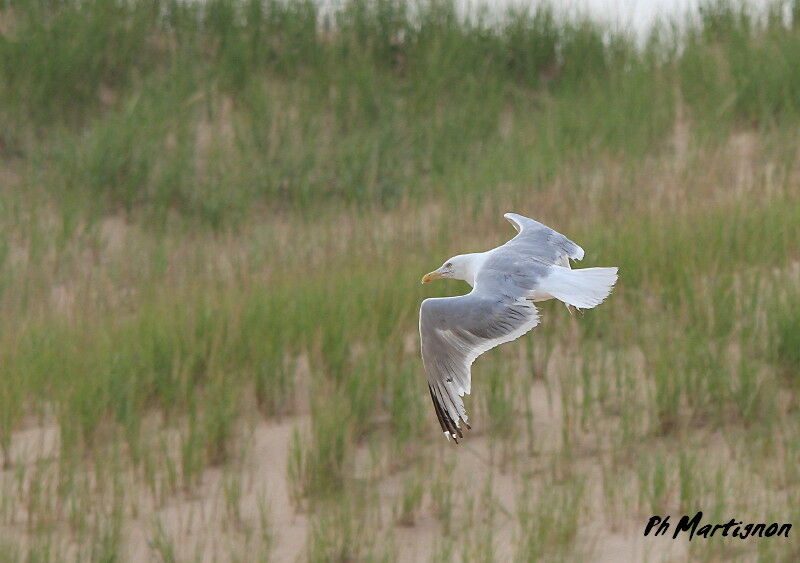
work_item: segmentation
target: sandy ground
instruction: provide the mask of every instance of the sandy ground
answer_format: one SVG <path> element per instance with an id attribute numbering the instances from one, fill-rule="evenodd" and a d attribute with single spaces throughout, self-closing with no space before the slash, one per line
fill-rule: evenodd
<path id="1" fill-rule="evenodd" d="M 158 523 L 176 545 L 180 560 L 225 561 L 235 554 L 248 561 L 248 536 L 252 536 L 264 508 L 268 507 L 270 526 L 274 536 L 273 560 L 282 562 L 304 560 L 310 516 L 292 506 L 288 490 L 286 463 L 292 432 L 307 427 L 309 415 L 303 414 L 276 422 L 259 420 L 251 426 L 245 447 L 246 455 L 238 470 L 243 489 L 238 503 L 240 525 L 231 527 L 230 514 L 225 502 L 226 469 L 212 468 L 204 472 L 201 485 L 189 494 L 175 496 L 160 506 L 143 497 L 136 502 L 136 515 L 126 520 L 125 530 L 126 561 L 158 561 L 155 545 Z M 589 444 L 582 444 L 576 468 L 584 473 L 591 514 L 581 515 L 577 552 L 586 561 L 682 561 L 688 558 L 687 541 L 642 537 L 645 518 L 635 513 L 611 522 L 602 493 L 602 474 L 596 451 Z M 519 468 L 511 470 L 491 461 L 492 453 L 488 439 L 477 426 L 460 447 L 432 437 L 433 470 L 452 462 L 452 472 L 458 476 L 458 490 L 476 496 L 484 489 L 491 465 L 493 493 L 499 508 L 495 520 L 494 550 L 497 561 L 510 560 L 514 554 L 514 518 L 520 482 Z M 412 526 L 393 523 L 392 511 L 400 494 L 405 471 L 388 471 L 380 479 L 382 530 L 390 532 L 401 561 L 430 561 L 442 530 L 426 496 Z M 14 466 L 1 474 L 5 485 L 19 478 L 19 468 L 57 459 L 59 438 L 56 425 L 34 427 L 15 433 L 13 444 Z M 561 433 L 558 397 L 540 380 L 534 383 L 530 395 L 541 443 L 556 446 Z M 0 526 L 0 538 L 23 545 L 31 538 L 25 524 L 25 507 L 19 507 L 17 521 Z M 551 452 L 546 445 L 539 454 L 525 458 L 519 467 L 528 469 L 533 476 L 551 470 Z M 74 547 L 67 538 L 62 554 L 71 552 Z M 466 494 L 456 499 L 457 506 L 462 506 Z M 457 546 L 460 531 L 454 531 Z"/>

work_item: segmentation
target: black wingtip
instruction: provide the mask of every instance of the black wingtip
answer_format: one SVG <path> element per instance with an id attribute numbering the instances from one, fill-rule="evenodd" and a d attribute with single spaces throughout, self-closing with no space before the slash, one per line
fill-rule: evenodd
<path id="1" fill-rule="evenodd" d="M 435 395 L 431 386 L 429 384 L 429 391 L 440 426 L 447 439 L 452 438 L 457 445 L 459 443 L 458 439 L 463 439 L 463 432 L 457 423 L 448 413 L 443 407 Z M 467 429 L 471 429 L 470 425 L 459 416 L 459 421 L 463 422 Z"/>

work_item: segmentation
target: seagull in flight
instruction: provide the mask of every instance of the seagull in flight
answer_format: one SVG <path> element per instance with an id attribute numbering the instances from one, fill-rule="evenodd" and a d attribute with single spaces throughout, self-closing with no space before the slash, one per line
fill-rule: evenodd
<path id="1" fill-rule="evenodd" d="M 444 435 L 457 441 L 463 436 L 461 423 L 470 429 L 462 397 L 471 391 L 471 365 L 478 356 L 499 345 L 517 339 L 539 324 L 539 313 L 534 303 L 554 298 L 578 309 L 588 309 L 599 305 L 610 293 L 618 277 L 617 267 L 597 267 L 571 270 L 570 260 L 582 260 L 585 251 L 565 236 L 534 220 L 514 213 L 508 213 L 503 216 L 514 226 L 518 234 L 505 244 L 487 251 L 453 256 L 437 269 L 422 277 L 422 284 L 441 278 L 451 278 L 465 281 L 473 288 L 470 293 L 458 296 L 426 299 L 421 303 L 419 325 L 422 357 L 436 414 Z"/>

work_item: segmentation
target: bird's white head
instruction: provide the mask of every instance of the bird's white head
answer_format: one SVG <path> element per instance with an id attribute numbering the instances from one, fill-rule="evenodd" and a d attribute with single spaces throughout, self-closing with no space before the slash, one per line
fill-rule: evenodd
<path id="1" fill-rule="evenodd" d="M 426 283 L 441 278 L 449 278 L 463 280 L 473 285 L 476 268 L 475 269 L 476 259 L 483 253 L 472 253 L 474 254 L 457 255 L 447 260 L 440 268 L 425 275 L 422 279 L 422 283 Z"/>

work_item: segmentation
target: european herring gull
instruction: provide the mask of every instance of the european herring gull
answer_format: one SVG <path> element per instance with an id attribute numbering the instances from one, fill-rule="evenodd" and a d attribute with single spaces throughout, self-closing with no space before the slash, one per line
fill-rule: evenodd
<path id="1" fill-rule="evenodd" d="M 599 267 L 571 270 L 570 259 L 581 260 L 585 251 L 565 236 L 534 220 L 514 213 L 508 213 L 503 216 L 514 226 L 518 233 L 513 239 L 490 251 L 453 256 L 438 269 L 422 277 L 422 283 L 441 278 L 452 278 L 465 281 L 473 287 L 472 292 L 460 296 L 425 299 L 421 304 L 419 325 L 422 357 L 436 414 L 445 436 L 457 440 L 462 437 L 461 422 L 470 429 L 462 398 L 471 388 L 471 365 L 479 355 L 499 345 L 517 339 L 539 324 L 539 314 L 533 303 L 554 298 L 578 309 L 592 308 L 600 304 L 610 293 L 618 277 L 616 267 Z"/>

